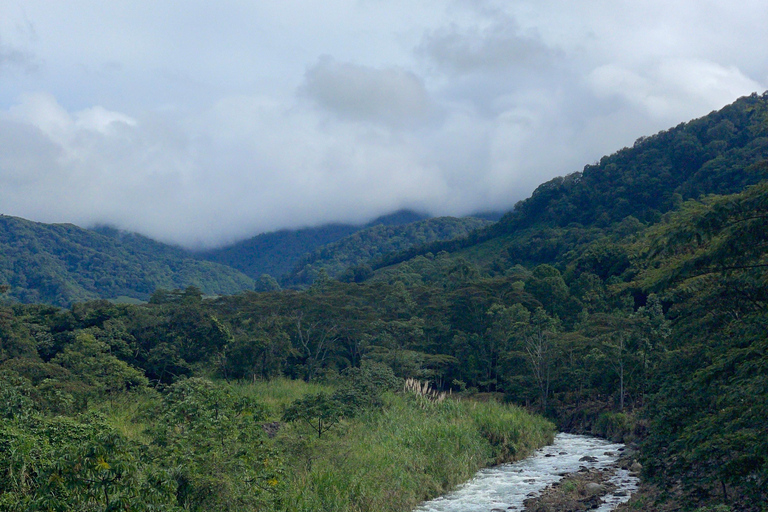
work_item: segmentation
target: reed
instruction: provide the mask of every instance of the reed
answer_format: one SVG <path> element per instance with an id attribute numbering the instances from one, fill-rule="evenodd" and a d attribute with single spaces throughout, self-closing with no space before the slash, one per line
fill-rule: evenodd
<path id="1" fill-rule="evenodd" d="M 450 394 L 443 391 L 444 392 L 439 392 L 431 387 L 428 381 L 422 382 L 416 379 L 409 378 L 404 381 L 404 390 L 406 393 L 410 393 L 427 402 L 439 403 L 445 400 Z"/>

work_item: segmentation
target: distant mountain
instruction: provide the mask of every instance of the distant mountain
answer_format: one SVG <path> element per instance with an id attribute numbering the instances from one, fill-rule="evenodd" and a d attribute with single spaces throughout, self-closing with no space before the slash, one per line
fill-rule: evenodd
<path id="1" fill-rule="evenodd" d="M 576 247 L 609 231 L 633 229 L 632 225 L 646 225 L 655 223 L 685 200 L 698 198 L 711 194 L 734 194 L 768 177 L 765 161 L 768 157 L 768 93 L 744 97 L 718 111 L 651 136 L 638 139 L 633 146 L 604 157 L 596 164 L 585 166 L 582 171 L 555 178 L 539 186 L 528 199 L 521 201 L 497 223 L 471 234 L 465 239 L 439 241 L 390 254 L 376 262 L 374 270 L 399 263 L 427 253 L 470 251 L 479 262 L 488 264 L 490 259 L 522 264 L 558 263 Z"/>
<path id="2" fill-rule="evenodd" d="M 253 288 L 255 282 L 236 270 L 210 262 L 196 260 L 182 249 L 169 246 L 136 234 L 119 232 L 113 229 L 86 230 L 71 224 L 44 224 L 2 214 L 0 218 L 0 285 L 10 286 L 6 296 L 25 303 L 40 302 L 64 306 L 90 299 L 127 297 L 146 300 L 158 287 L 171 289 L 196 286 L 205 294 L 229 294 Z"/>
<path id="3" fill-rule="evenodd" d="M 331 277 L 339 277 L 348 281 L 362 280 L 370 270 L 370 264 L 385 254 L 401 251 L 414 246 L 426 244 L 439 240 L 449 240 L 465 236 L 472 231 L 491 225 L 492 221 L 469 217 L 465 218 L 439 217 L 410 223 L 403 225 L 381 224 L 366 228 L 335 242 L 323 245 L 301 259 L 292 272 L 283 278 L 283 283 L 290 286 L 298 286 L 311 284 L 322 269 Z"/>
<path id="4" fill-rule="evenodd" d="M 408 210 L 403 210 L 377 218 L 365 225 L 337 224 L 329 224 L 317 227 L 290 230 L 288 229 L 262 234 L 223 248 L 202 252 L 197 255 L 199 258 L 229 266 L 247 275 L 253 279 L 258 279 L 263 273 L 278 278 L 291 272 L 303 256 L 313 252 L 317 248 L 341 239 L 361 230 L 378 225 L 394 226 L 407 224 L 425 219 L 426 215 Z"/>

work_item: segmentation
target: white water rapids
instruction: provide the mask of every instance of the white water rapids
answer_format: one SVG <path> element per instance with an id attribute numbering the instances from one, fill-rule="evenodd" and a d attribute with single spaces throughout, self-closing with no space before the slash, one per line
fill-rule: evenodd
<path id="1" fill-rule="evenodd" d="M 422 504 L 415 512 L 489 512 L 494 509 L 509 511 L 524 511 L 523 500 L 539 494 L 548 486 L 562 479 L 564 474 L 575 472 L 581 467 L 601 469 L 610 467 L 618 460 L 623 444 L 614 444 L 599 438 L 561 433 L 555 437 L 554 443 L 537 451 L 529 457 L 519 462 L 497 466 L 479 471 L 474 478 L 447 495 Z M 611 492 L 602 498 L 604 503 L 596 510 L 604 512 L 613 510 L 619 504 L 628 500 L 630 494 L 637 489 L 638 479 L 624 470 L 618 469 L 610 481 L 618 486 L 615 492 L 624 491 L 618 496 Z M 594 457 L 596 462 L 579 461 L 584 456 Z"/>

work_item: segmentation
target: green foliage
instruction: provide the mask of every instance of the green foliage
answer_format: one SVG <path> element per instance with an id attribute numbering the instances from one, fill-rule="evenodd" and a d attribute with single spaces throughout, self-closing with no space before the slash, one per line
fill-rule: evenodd
<path id="1" fill-rule="evenodd" d="M 108 425 L 99 416 L 88 416 L 80 419 L 57 417 L 35 417 L 24 420 L 4 421 L 0 424 L 3 453 L 0 463 L 0 510 L 46 511 L 91 510 L 125 510 L 132 511 L 173 510 L 174 486 L 167 473 L 152 467 L 151 463 L 142 459 L 139 448 Z"/>
<path id="2" fill-rule="evenodd" d="M 148 381 L 142 372 L 133 367 L 109 353 L 107 344 L 97 341 L 91 334 L 81 333 L 76 336 L 74 343 L 64 348 L 51 362 L 66 369 L 83 384 L 84 391 L 88 394 L 95 394 L 99 396 L 107 396 L 129 390 L 140 389 L 148 385 Z"/>
<path id="3" fill-rule="evenodd" d="M 292 272 L 283 278 L 285 283 L 291 285 L 310 285 L 320 270 L 325 270 L 329 276 L 348 282 L 362 282 L 374 275 L 371 266 L 377 259 L 386 254 L 405 250 L 413 246 L 426 244 L 439 240 L 447 240 L 462 237 L 472 231 L 491 224 L 492 222 L 470 217 L 464 218 L 441 217 L 418 221 L 404 225 L 377 225 L 357 232 L 338 241 L 323 245 L 300 260 Z"/>
<path id="4" fill-rule="evenodd" d="M 31 384 L 28 380 L 20 376 L 15 372 L 7 370 L 0 370 L 0 417 L 10 419 L 26 416 L 32 412 L 34 408 L 34 403 L 30 396 L 33 392 Z"/>
<path id="5" fill-rule="evenodd" d="M 469 477 L 480 468 L 497 460 L 512 460 L 526 456 L 532 450 L 552 439 L 552 425 L 515 408 L 493 402 L 485 404 L 447 400 L 425 409 L 415 401 L 403 396 L 384 394 L 384 409 L 370 411 L 346 425 L 343 434 L 334 435 L 333 431 L 315 443 L 295 451 L 289 460 L 295 470 L 289 477 L 283 511 L 327 511 L 356 510 L 381 512 L 411 510 L 422 501 L 444 493 Z M 281 434 L 281 443 L 293 443 L 293 432 L 286 431 Z"/>
<path id="6" fill-rule="evenodd" d="M 347 404 L 343 402 L 336 396 L 323 393 L 318 393 L 305 396 L 296 400 L 290 405 L 286 409 L 282 417 L 283 421 L 294 422 L 302 422 L 306 424 L 320 437 L 338 424 L 345 415 L 351 412 Z"/>
<path id="7" fill-rule="evenodd" d="M 155 493 L 156 508 L 204 510 L 406 510 L 422 499 L 444 491 L 482 465 L 518 457 L 548 439 L 550 427 L 493 403 L 420 400 L 391 394 L 405 377 L 427 381 L 431 389 L 481 398 L 498 397 L 541 409 L 565 427 L 641 442 L 644 474 L 689 509 L 722 505 L 751 512 L 767 500 L 768 346 L 767 206 L 765 121 L 768 97 L 751 96 L 708 116 L 641 141 L 576 174 L 546 183 L 498 224 L 458 240 L 429 244 L 377 260 L 362 259 L 340 283 L 319 267 L 315 283 L 307 291 L 278 290 L 265 279 L 263 291 L 205 299 L 203 287 L 157 289 L 148 304 L 128 305 L 97 301 L 74 304 L 69 310 L 21 304 L 0 306 L 0 480 L 0 503 L 7 509 L 29 509 L 44 495 L 83 501 L 93 508 L 134 503 L 142 493 Z M 72 483 L 46 491 L 41 474 Z M 693 200 L 713 191 L 734 194 Z M 215 383 L 199 377 L 214 375 L 228 381 Z M 63 461 L 77 469 L 69 472 L 55 466 Z M 24 266 L 46 259 L 41 251 Z M 97 409 L 108 419 L 85 413 Z M 396 232 L 382 227 L 369 233 Z"/>
<path id="8" fill-rule="evenodd" d="M 402 379 L 396 377 L 391 367 L 374 361 L 367 360 L 362 362 L 361 367 L 352 367 L 345 369 L 342 373 L 342 378 L 339 382 L 339 389 L 333 394 L 347 408 L 347 414 L 353 415 L 365 409 L 382 406 L 382 393 L 400 390 L 402 386 Z"/>
<path id="9" fill-rule="evenodd" d="M 164 460 L 176 484 L 176 499 L 179 506 L 191 510 L 254 510 L 275 503 L 279 489 L 276 484 L 283 470 L 279 459 L 265 441 L 266 436 L 260 425 L 265 418 L 265 409 L 250 396 L 239 394 L 232 388 L 199 378 L 183 379 L 172 385 L 165 396 L 158 417 L 150 431 L 155 443 L 157 456 Z"/>
<path id="10" fill-rule="evenodd" d="M 749 504 L 768 501 L 765 491 L 768 483 L 768 451 L 764 439 L 768 397 L 765 374 L 768 367 L 768 355 L 765 336 L 767 296 L 765 284 L 768 280 L 765 263 L 766 234 L 764 209 L 768 190 L 762 183 L 737 195 L 711 198 L 701 203 L 690 203 L 649 234 L 648 262 L 638 280 L 643 286 L 664 291 L 665 298 L 672 303 L 672 342 L 661 360 L 657 376 L 658 392 L 649 404 L 650 434 L 647 439 L 646 464 L 650 476 L 659 482 L 679 478 L 696 502 L 738 503 L 740 509 L 752 510 Z"/>
<path id="11" fill-rule="evenodd" d="M 358 226 L 343 224 L 330 224 L 317 227 L 304 228 L 293 230 L 288 229 L 262 234 L 226 247 L 200 253 L 199 256 L 207 260 L 229 266 L 258 281 L 265 274 L 278 279 L 294 270 L 300 260 L 322 246 L 326 246 L 362 230 L 375 226 L 394 226 L 403 225 L 423 220 L 425 216 L 406 210 L 378 218 L 366 225 Z M 256 291 L 267 291 L 260 286 Z M 311 284 L 314 274 L 307 284 Z"/>
<path id="12" fill-rule="evenodd" d="M 625 413 L 615 413 L 607 411 L 600 414 L 595 423 L 594 432 L 600 436 L 620 442 L 626 439 L 633 429 L 633 422 L 631 417 Z"/>
<path id="13" fill-rule="evenodd" d="M 195 284 L 206 294 L 234 293 L 253 288 L 253 280 L 230 268 L 210 262 L 197 260 L 181 249 L 168 246 L 134 234 L 123 233 L 108 229 L 96 231 L 83 229 L 67 224 L 41 224 L 14 217 L 0 216 L 0 283 L 8 287 L 7 296 L 24 303 L 40 302 L 62 306 L 68 306 L 76 302 L 101 298 L 132 297 L 146 300 L 156 288 L 180 288 Z"/>
<path id="14" fill-rule="evenodd" d="M 359 228 L 349 225 L 331 224 L 315 228 L 307 228 L 295 230 L 282 230 L 275 232 L 262 234 L 226 247 L 201 253 L 200 256 L 210 261 L 231 267 L 238 270 L 254 280 L 258 280 L 265 274 L 277 278 L 289 272 L 300 258 L 318 247 L 338 240 L 355 232 Z"/>

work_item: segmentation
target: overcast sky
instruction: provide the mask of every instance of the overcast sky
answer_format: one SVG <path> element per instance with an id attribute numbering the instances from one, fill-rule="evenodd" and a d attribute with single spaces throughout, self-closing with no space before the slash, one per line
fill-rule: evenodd
<path id="1" fill-rule="evenodd" d="M 405 207 L 440 215 L 460 215 L 480 210 L 508 209 L 546 179 L 576 171 L 644 136 L 716 110 L 744 95 L 768 90 L 768 4 L 765 0 L 499 0 L 216 0 L 0 0 L 0 213 L 46 222 L 70 222 L 86 227 L 103 223 L 188 247 L 215 246 L 280 228 L 315 225 L 331 221 L 360 222 Z"/>

